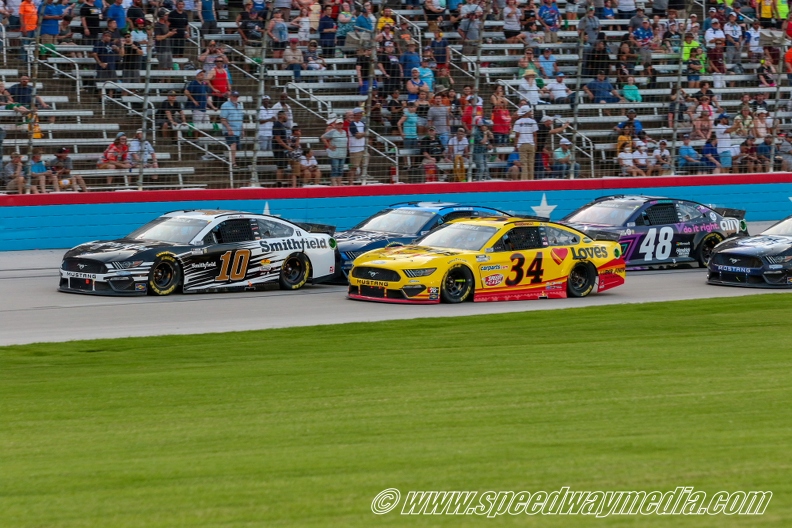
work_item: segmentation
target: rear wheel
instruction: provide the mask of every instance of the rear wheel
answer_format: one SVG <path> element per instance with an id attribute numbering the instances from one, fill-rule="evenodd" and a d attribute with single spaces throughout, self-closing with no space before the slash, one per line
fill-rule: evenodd
<path id="1" fill-rule="evenodd" d="M 696 251 L 696 259 L 702 267 L 707 267 L 713 251 L 714 247 L 723 241 L 724 237 L 718 233 L 710 233 L 701 240 Z"/>
<path id="2" fill-rule="evenodd" d="M 161 296 L 168 295 L 174 292 L 181 283 L 182 276 L 181 269 L 176 259 L 173 255 L 166 254 L 157 257 L 149 273 L 148 282 L 149 291 L 153 294 Z"/>
<path id="3" fill-rule="evenodd" d="M 459 265 L 449 269 L 442 281 L 441 288 L 441 301 L 448 303 L 461 303 L 468 299 L 473 291 L 474 285 L 473 277 L 471 271 L 465 265 Z"/>
<path id="4" fill-rule="evenodd" d="M 310 262 L 304 254 L 293 254 L 286 258 L 282 265 L 279 277 L 279 284 L 281 289 L 296 290 L 305 285 L 310 275 Z"/>
<path id="5" fill-rule="evenodd" d="M 574 266 L 569 275 L 567 281 L 567 289 L 569 297 L 584 297 L 591 293 L 596 283 L 597 273 L 593 266 L 589 263 L 579 263 Z"/>

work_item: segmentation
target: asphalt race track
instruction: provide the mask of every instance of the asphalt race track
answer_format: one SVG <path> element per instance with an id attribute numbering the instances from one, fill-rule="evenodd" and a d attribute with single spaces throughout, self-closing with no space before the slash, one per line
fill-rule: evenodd
<path id="1" fill-rule="evenodd" d="M 57 292 L 58 272 L 63 250 L 0 252 L 0 345 L 99 338 L 236 331 L 309 325 L 513 312 L 631 303 L 739 296 L 771 293 L 780 291 L 712 286 L 705 284 L 705 269 L 688 269 L 629 272 L 625 286 L 581 299 L 574 299 L 416 306 L 353 301 L 346 298 L 345 287 L 325 285 L 307 286 L 296 292 L 273 291 L 218 294 L 199 294 L 128 298 L 102 297 Z"/>

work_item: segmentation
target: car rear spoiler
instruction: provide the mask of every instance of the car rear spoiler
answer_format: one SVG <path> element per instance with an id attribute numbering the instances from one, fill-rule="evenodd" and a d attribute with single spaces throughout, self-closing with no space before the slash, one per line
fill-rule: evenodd
<path id="1" fill-rule="evenodd" d="M 594 240 L 603 241 L 613 241 L 618 242 L 620 238 L 620 234 L 617 232 L 612 232 L 601 230 L 591 229 L 587 229 L 584 233 L 585 235 Z"/>
<path id="2" fill-rule="evenodd" d="M 302 228 L 306 231 L 312 233 L 318 233 L 327 234 L 333 236 L 336 230 L 336 226 L 334 226 L 323 224 L 303 222 L 295 222 L 295 224 Z"/>
<path id="3" fill-rule="evenodd" d="M 747 211 L 732 208 L 718 207 L 712 207 L 711 209 L 722 216 L 727 217 L 732 217 L 742 221 L 745 217 Z"/>
<path id="4" fill-rule="evenodd" d="M 512 217 L 523 218 L 529 220 L 544 222 L 549 221 L 549 217 L 539 216 L 533 213 L 524 213 L 510 211 L 506 213 Z"/>

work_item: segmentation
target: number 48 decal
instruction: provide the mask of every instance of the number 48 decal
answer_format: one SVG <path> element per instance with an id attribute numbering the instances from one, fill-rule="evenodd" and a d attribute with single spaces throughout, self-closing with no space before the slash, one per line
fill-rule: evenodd
<path id="1" fill-rule="evenodd" d="M 525 257 L 519 253 L 515 253 L 510 256 L 512 263 L 509 277 L 507 278 L 506 283 L 509 286 L 515 286 L 521 283 L 524 277 L 531 277 L 531 284 L 541 283 L 544 270 L 542 266 L 543 262 L 543 258 L 542 253 L 538 253 L 529 266 L 527 270 L 523 270 L 525 263 Z"/>
<path id="2" fill-rule="evenodd" d="M 672 227 L 662 227 L 659 231 L 659 237 L 657 228 L 651 228 L 646 234 L 639 248 L 639 253 L 643 255 L 645 261 L 660 260 L 665 260 L 669 258 L 672 250 L 672 243 L 674 232 Z"/>

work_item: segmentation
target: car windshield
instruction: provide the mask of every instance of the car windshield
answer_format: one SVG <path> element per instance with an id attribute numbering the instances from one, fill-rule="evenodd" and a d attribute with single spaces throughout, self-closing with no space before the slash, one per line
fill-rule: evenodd
<path id="1" fill-rule="evenodd" d="M 392 233 L 408 236 L 415 236 L 419 234 L 423 227 L 427 225 L 428 221 L 434 217 L 436 213 L 411 209 L 395 209 L 382 212 L 371 217 L 354 227 L 354 229 Z"/>
<path id="2" fill-rule="evenodd" d="M 634 202 L 600 202 L 587 207 L 571 215 L 564 220 L 567 222 L 581 224 L 591 224 L 611 226 L 622 226 L 630 217 L 642 204 Z"/>
<path id="3" fill-rule="evenodd" d="M 158 241 L 179 244 L 189 244 L 201 230 L 209 224 L 209 219 L 174 217 L 167 217 L 163 216 L 152 221 L 131 233 L 126 237 L 130 239 Z"/>
<path id="4" fill-rule="evenodd" d="M 428 234 L 415 242 L 416 244 L 435 248 L 480 251 L 483 247 L 492 237 L 497 232 L 497 228 L 486 226 L 461 223 L 446 224 Z"/>
<path id="5" fill-rule="evenodd" d="M 792 217 L 790 217 L 769 228 L 762 233 L 762 235 L 792 236 Z"/>

